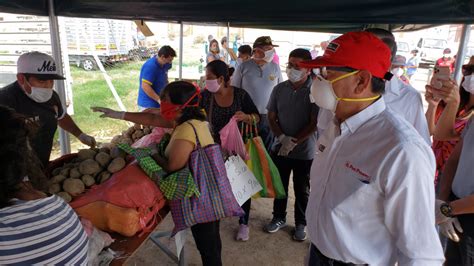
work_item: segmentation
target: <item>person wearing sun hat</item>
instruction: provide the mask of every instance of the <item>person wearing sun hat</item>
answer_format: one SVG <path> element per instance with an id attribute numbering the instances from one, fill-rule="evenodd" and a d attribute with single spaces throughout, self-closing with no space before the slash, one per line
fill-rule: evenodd
<path id="1" fill-rule="evenodd" d="M 278 47 L 278 45 L 273 44 L 272 39 L 268 36 L 262 36 L 257 38 L 253 44 L 251 60 L 241 63 L 232 76 L 231 85 L 246 90 L 256 105 L 259 111 L 261 119 L 258 127 L 260 136 L 261 136 L 266 148 L 270 150 L 273 143 L 273 136 L 270 130 L 267 115 L 267 111 L 266 107 L 273 89 L 275 86 L 283 81 L 280 67 L 273 60 L 275 53 L 274 47 Z"/>
<path id="2" fill-rule="evenodd" d="M 52 147 L 55 132 L 58 125 L 75 136 L 83 143 L 94 148 L 96 142 L 94 138 L 82 132 L 68 114 L 66 108 L 60 99 L 57 93 L 53 90 L 54 80 L 64 80 L 65 78 L 60 75 L 53 58 L 45 53 L 37 52 L 29 52 L 21 55 L 18 60 L 17 65 L 17 81 L 0 89 L 0 105 L 4 105 L 27 117 L 32 122 L 37 123 L 39 127 L 32 142 L 32 147 L 41 162 L 43 167 L 47 167 Z"/>
<path id="3" fill-rule="evenodd" d="M 349 32 L 330 42 L 324 55 L 310 61 L 301 62 L 300 67 L 320 69 L 321 74 L 314 77 L 309 98 L 320 107 L 333 112 L 333 118 L 316 143 L 316 152 L 311 171 L 311 191 L 306 213 L 308 233 L 310 237 L 309 265 L 352 265 L 356 264 L 387 265 L 441 265 L 444 260 L 442 248 L 435 227 L 434 207 L 435 201 L 433 181 L 435 162 L 432 150 L 409 123 L 386 107 L 382 94 L 385 88 L 385 81 L 390 80 L 392 74 L 388 72 L 391 64 L 390 49 L 378 38 L 370 32 Z"/>
<path id="4" fill-rule="evenodd" d="M 267 114 L 267 105 L 274 87 L 283 81 L 280 66 L 273 62 L 272 63 L 275 53 L 274 47 L 277 47 L 269 36 L 261 36 L 254 41 L 252 49 L 252 55 L 251 59 L 240 64 L 232 75 L 231 86 L 244 89 L 250 96 L 257 108 L 260 116 L 260 120 L 257 127 L 259 135 L 262 139 L 267 150 L 270 151 L 274 141 L 274 137 L 271 131 Z M 245 241 L 249 240 L 249 228 L 248 223 L 251 206 L 251 198 L 242 205 L 242 207 L 246 214 L 239 219 L 239 230 L 237 234 L 236 239 L 240 241 Z"/>

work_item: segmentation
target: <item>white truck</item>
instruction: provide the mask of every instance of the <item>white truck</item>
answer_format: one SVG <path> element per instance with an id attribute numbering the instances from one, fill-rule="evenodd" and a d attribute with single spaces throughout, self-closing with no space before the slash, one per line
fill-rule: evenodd
<path id="1" fill-rule="evenodd" d="M 441 58 L 443 55 L 443 49 L 448 48 L 448 44 L 446 40 L 442 39 L 428 38 L 421 38 L 418 42 L 417 46 L 419 49 L 421 61 L 420 64 L 421 65 L 427 66 L 432 65 L 435 63 L 437 59 Z"/>

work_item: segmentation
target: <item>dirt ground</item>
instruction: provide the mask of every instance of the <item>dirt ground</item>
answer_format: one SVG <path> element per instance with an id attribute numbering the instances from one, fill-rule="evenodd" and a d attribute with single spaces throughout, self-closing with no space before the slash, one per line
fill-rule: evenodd
<path id="1" fill-rule="evenodd" d="M 292 240 L 291 232 L 294 228 L 294 197 L 290 183 L 290 188 L 287 219 L 288 226 L 275 233 L 270 234 L 263 231 L 263 226 L 271 220 L 273 203 L 273 199 L 258 199 L 252 200 L 252 207 L 250 215 L 250 240 L 246 242 L 238 242 L 234 240 L 235 235 L 238 229 L 238 218 L 229 218 L 221 221 L 220 228 L 222 243 L 222 253 L 223 265 L 303 265 L 305 256 L 309 246 L 309 240 L 302 242 L 297 242 Z M 127 266 L 136 265 L 177 265 L 165 255 L 149 238 L 132 257 L 128 259 L 126 263 Z M 187 240 L 185 246 L 186 262 L 190 265 L 202 265 L 199 253 L 195 245 L 191 232 L 188 230 Z M 170 213 L 157 228 L 156 231 L 172 231 L 173 225 Z M 174 239 L 161 239 L 172 251 L 176 251 Z"/>

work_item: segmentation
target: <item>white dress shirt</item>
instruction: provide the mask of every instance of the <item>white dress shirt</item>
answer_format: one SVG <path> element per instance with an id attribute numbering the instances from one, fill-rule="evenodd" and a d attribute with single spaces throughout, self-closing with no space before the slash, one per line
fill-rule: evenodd
<path id="1" fill-rule="evenodd" d="M 338 125 L 335 120 L 331 120 L 327 129 L 317 142 L 317 151 L 311 170 L 311 191 L 306 213 L 308 224 L 308 233 L 313 244 L 327 257 L 349 263 L 377 265 L 416 265 L 441 265 L 444 260 L 443 252 L 435 226 L 434 210 L 435 200 L 433 177 L 435 172 L 435 159 L 431 149 L 407 121 L 386 108 L 383 97 L 367 108 Z"/>
<path id="2" fill-rule="evenodd" d="M 399 78 L 394 76 L 391 80 L 386 83 L 385 90 L 383 97 L 387 107 L 403 117 L 405 119 L 414 127 L 426 142 L 431 146 L 431 140 L 427 121 L 424 113 L 421 96 L 419 92 L 411 86 L 404 83 Z M 328 110 L 321 109 L 318 115 L 318 119 L 317 126 L 319 135 L 323 134 L 326 127 L 334 115 Z"/>
<path id="3" fill-rule="evenodd" d="M 385 88 L 385 93 L 383 97 L 388 108 L 392 109 L 396 113 L 403 117 L 412 125 L 413 125 L 418 132 L 429 145 L 431 145 L 431 140 L 427 121 L 424 112 L 422 100 L 420 93 L 410 85 L 403 82 L 398 77 L 394 76 L 390 81 L 387 81 Z"/>

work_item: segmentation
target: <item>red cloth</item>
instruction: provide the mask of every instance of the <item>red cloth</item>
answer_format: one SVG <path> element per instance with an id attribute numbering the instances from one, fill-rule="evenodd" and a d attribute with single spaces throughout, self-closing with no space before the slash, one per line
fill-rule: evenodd
<path id="1" fill-rule="evenodd" d="M 458 140 L 443 141 L 435 140 L 434 139 L 432 147 L 435 155 L 437 168 L 435 181 L 437 184 L 438 174 L 444 170 L 444 166 L 447 160 L 451 154 L 455 147 L 458 142 Z M 455 129 L 458 134 L 461 134 L 467 123 L 470 120 L 462 117 L 464 116 L 466 111 L 462 110 L 458 112 L 455 122 Z M 439 106 L 436 113 L 435 121 L 437 122 L 443 111 L 445 107 Z"/>
<path id="2" fill-rule="evenodd" d="M 436 65 L 439 66 L 448 66 L 450 69 L 450 73 L 453 73 L 454 69 L 455 61 L 455 59 L 450 57 L 446 58 L 442 57 L 443 58 L 439 58 L 436 62 Z"/>

